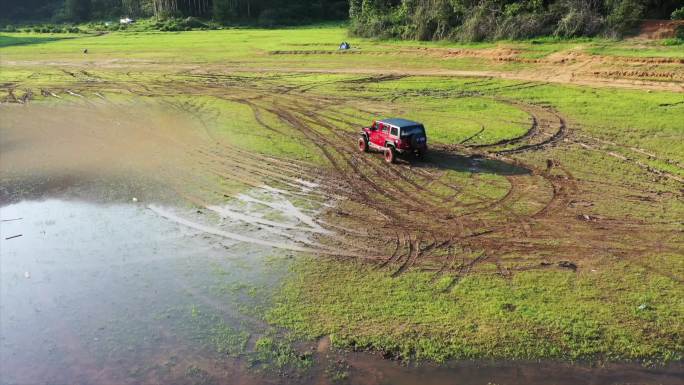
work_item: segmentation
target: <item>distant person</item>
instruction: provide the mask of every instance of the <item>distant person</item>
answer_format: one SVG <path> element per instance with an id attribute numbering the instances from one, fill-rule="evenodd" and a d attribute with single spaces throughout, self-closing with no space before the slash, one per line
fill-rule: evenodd
<path id="1" fill-rule="evenodd" d="M 350 44 L 347 42 L 342 42 L 340 45 L 339 49 L 342 50 L 346 50 L 350 49 Z"/>

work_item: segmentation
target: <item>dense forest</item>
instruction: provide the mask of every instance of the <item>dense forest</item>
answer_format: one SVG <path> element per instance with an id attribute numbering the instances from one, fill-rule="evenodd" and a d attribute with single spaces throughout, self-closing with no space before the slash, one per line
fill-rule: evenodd
<path id="1" fill-rule="evenodd" d="M 278 25 L 300 24 L 315 21 L 349 19 L 351 33 L 358 36 L 369 37 L 433 40 L 445 39 L 467 41 L 476 41 L 506 38 L 514 39 L 548 35 L 566 37 L 603 35 L 618 37 L 630 31 L 643 18 L 665 19 L 674 14 L 684 18 L 684 0 L 0 0 L 0 23 L 38 22 L 73 23 L 92 21 L 116 20 L 121 17 L 141 18 L 154 16 L 158 19 L 195 18 L 227 24 Z M 183 28 L 193 28 L 192 24 L 185 24 Z"/>
<path id="2" fill-rule="evenodd" d="M 194 17 L 228 23 L 234 22 L 258 24 L 296 24 L 314 21 L 335 20 L 343 20 L 348 18 L 349 3 L 347 0 L 0 0 L 0 19 L 4 22 L 19 22 L 23 21 L 60 23 L 67 22 L 81 22 L 93 20 L 117 20 L 121 17 L 141 18 L 154 16 L 159 18 Z"/>
<path id="3" fill-rule="evenodd" d="M 590 36 L 601 34 L 608 36 L 620 36 L 631 30 L 641 19 L 648 18 L 662 19 L 671 17 L 673 11 L 683 6 L 683 1 L 678 0 L 472 0 L 350 0 L 351 31 L 358 36 L 427 40 L 446 39 L 466 41 L 476 41 L 506 38 L 525 38 L 547 35 L 563 37 Z"/>

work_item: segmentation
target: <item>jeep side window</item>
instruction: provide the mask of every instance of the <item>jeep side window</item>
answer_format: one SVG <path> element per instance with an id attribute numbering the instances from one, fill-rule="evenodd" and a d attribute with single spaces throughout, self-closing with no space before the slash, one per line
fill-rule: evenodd
<path id="1" fill-rule="evenodd" d="M 388 131 L 388 125 L 386 124 L 381 124 L 382 130 L 382 132 L 387 133 Z"/>
<path id="2" fill-rule="evenodd" d="M 391 127 L 390 135 L 391 134 L 393 136 L 397 136 L 398 134 L 398 128 L 396 127 Z"/>

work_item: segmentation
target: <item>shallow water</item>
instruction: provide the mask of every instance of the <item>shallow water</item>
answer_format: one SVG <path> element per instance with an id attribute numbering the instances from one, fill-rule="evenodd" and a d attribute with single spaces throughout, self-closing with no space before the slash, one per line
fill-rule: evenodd
<path id="1" fill-rule="evenodd" d="M 592 367 L 550 362 L 460 362 L 441 367 L 429 365 L 405 367 L 390 361 L 374 359 L 368 360 L 367 355 L 363 354 L 348 361 L 356 368 L 354 384 L 432 385 L 448 385 L 511 384 L 522 385 L 526 384 L 563 385 L 590 384 L 681 384 L 684 373 L 682 366 L 673 366 L 666 368 L 650 369 L 631 364 L 627 365 L 614 364 L 603 367 Z"/>
<path id="2" fill-rule="evenodd" d="M 79 201 L 47 200 L 17 203 L 0 208 L 1 225 L 0 360 L 2 368 L 1 384 L 67 383 L 71 384 L 204 383 L 246 384 L 259 383 L 331 383 L 329 370 L 339 363 L 350 376 L 343 383 L 362 384 L 546 384 L 681 383 L 682 367 L 654 370 L 633 366 L 613 366 L 595 369 L 562 364 L 540 363 L 460 363 L 442 367 L 431 365 L 407 366 L 371 354 L 335 352 L 323 342 L 315 354 L 313 367 L 294 379 L 250 368 L 243 359 L 246 352 L 234 355 L 217 352 L 212 331 L 223 325 L 251 335 L 251 340 L 268 329 L 256 314 L 246 309 L 267 305 L 268 296 L 286 271 L 289 251 L 206 233 L 160 215 L 145 204 L 98 204 Z M 244 236 L 257 237 L 274 235 L 235 218 L 242 208 L 236 204 L 223 206 L 219 216 L 186 208 L 163 208 L 165 213 Z M 296 220 L 291 216 L 288 227 L 298 228 Z M 250 218 L 260 216 L 257 210 Z"/>
<path id="3" fill-rule="evenodd" d="M 259 330 L 261 322 L 236 309 L 242 304 L 239 284 L 247 288 L 264 288 L 272 284 L 281 273 L 283 264 L 269 262 L 269 257 L 278 253 L 272 249 L 210 236 L 162 218 L 142 204 L 119 204 L 105 205 L 57 200 L 25 202 L 3 207 L 0 212 L 3 221 L 0 230 L 2 237 L 0 312 L 2 383 L 141 383 L 174 378 L 175 366 L 195 355 L 200 367 L 207 365 L 205 355 L 214 366 L 222 363 L 219 357 L 207 348 L 198 325 L 208 327 L 221 322 L 240 324 L 252 330 Z M 198 313 L 208 315 L 201 320 L 189 316 Z M 159 365 L 167 365 L 167 371 L 159 372 Z"/>

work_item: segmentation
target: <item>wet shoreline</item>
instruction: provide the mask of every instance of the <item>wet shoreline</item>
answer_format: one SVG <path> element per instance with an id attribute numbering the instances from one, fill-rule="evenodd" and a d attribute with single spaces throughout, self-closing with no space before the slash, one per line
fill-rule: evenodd
<path id="1" fill-rule="evenodd" d="M 324 343 L 316 347 L 314 342 L 295 343 L 293 352 L 314 351 L 306 368 L 294 370 L 275 368 L 269 363 L 255 361 L 254 342 L 267 335 L 278 336 L 260 318 L 260 313 L 245 309 L 267 307 L 269 296 L 288 269 L 288 252 L 277 252 L 271 247 L 222 238 L 159 217 L 143 204 L 99 204 L 49 199 L 38 202 L 25 202 L 1 207 L 2 219 L 16 219 L 2 223 L 2 348 L 3 384 L 68 382 L 74 384 L 143 383 L 231 383 L 237 377 L 242 384 L 275 383 L 327 384 L 336 373 L 344 373 L 344 384 L 482 384 L 572 384 L 579 383 L 610 384 L 643 383 L 676 384 L 683 377 L 684 368 L 678 363 L 663 367 L 648 368 L 633 364 L 609 364 L 601 368 L 553 362 L 454 362 L 443 365 L 426 363 L 408 364 L 385 359 L 379 354 L 339 351 Z M 241 231 L 240 227 L 187 209 L 169 209 L 180 215 L 215 226 Z M 15 232 L 23 237 L 9 239 Z"/>

